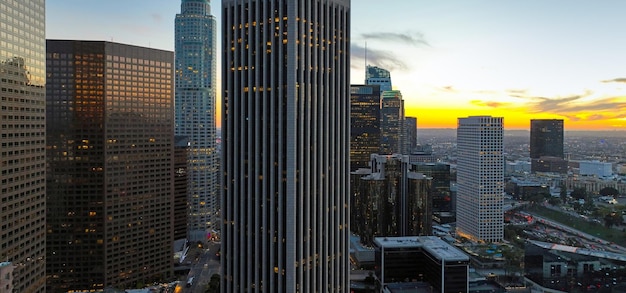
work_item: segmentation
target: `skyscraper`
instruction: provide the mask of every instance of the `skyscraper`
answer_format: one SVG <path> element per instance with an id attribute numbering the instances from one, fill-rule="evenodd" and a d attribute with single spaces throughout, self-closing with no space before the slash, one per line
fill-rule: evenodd
<path id="1" fill-rule="evenodd" d="M 417 150 L 417 117 L 404 117 L 404 140 L 403 154 L 410 154 Z"/>
<path id="2" fill-rule="evenodd" d="M 14 265 L 13 278 L 13 287 L 16 292 L 45 292 L 45 233 L 46 229 L 45 148 L 45 85 L 46 81 L 45 64 L 45 0 L 21 1 L 0 0 L 1 9 L 0 26 L 2 44 L 0 48 L 0 196 L 0 262 L 9 261 Z"/>
<path id="3" fill-rule="evenodd" d="M 360 168 L 367 168 L 370 159 L 370 155 L 379 152 L 380 146 L 380 85 L 352 85 L 350 96 L 351 102 L 350 145 L 350 168 L 352 172 Z"/>
<path id="4" fill-rule="evenodd" d="M 393 90 L 391 91 L 385 91 L 382 93 L 381 112 L 380 127 L 381 131 L 380 154 L 402 154 L 403 149 L 404 127 L 404 101 L 401 92 L 397 90 Z"/>
<path id="5" fill-rule="evenodd" d="M 388 70 L 375 66 L 371 66 L 367 65 L 366 68 L 366 78 L 365 83 L 368 85 L 380 85 L 381 92 L 386 91 L 392 91 L 392 83 L 390 73 Z"/>
<path id="6" fill-rule="evenodd" d="M 224 173 L 222 247 L 222 292 L 348 292 L 349 250 L 349 195 L 350 51 L 350 0 L 222 0 L 223 38 L 223 167 Z"/>
<path id="7" fill-rule="evenodd" d="M 218 218 L 218 170 L 216 150 L 215 109 L 216 81 L 216 22 L 210 11 L 210 0 L 182 0 L 181 7 L 181 13 L 176 15 L 175 24 L 175 64 L 176 68 L 175 81 L 175 131 L 176 135 L 186 136 L 189 140 L 188 161 L 188 199 L 190 210 L 188 222 L 188 239 L 194 241 L 205 241 L 212 229 L 220 226 L 215 222 Z"/>
<path id="8" fill-rule="evenodd" d="M 504 227 L 503 202 L 504 180 L 503 133 L 503 118 L 487 116 L 473 116 L 466 118 L 459 118 L 457 132 L 457 198 L 458 202 L 457 209 L 457 234 L 477 241 L 490 242 L 498 242 L 503 239 Z"/>
<path id="9" fill-rule="evenodd" d="M 431 185 L 432 178 L 420 173 L 411 172 L 408 156 L 398 155 L 385 155 L 371 154 L 372 173 L 364 175 L 360 172 L 353 172 L 353 175 L 358 175 L 354 183 L 357 189 L 353 194 L 351 210 L 351 215 L 355 222 L 351 224 L 351 231 L 360 236 L 362 243 L 371 246 L 374 237 L 393 236 L 408 236 L 431 235 L 432 215 Z"/>
<path id="10" fill-rule="evenodd" d="M 125 288 L 134 287 L 139 283 L 149 283 L 171 275 L 173 270 L 172 251 L 174 138 L 173 95 L 173 52 L 100 41 L 47 40 L 47 68 L 48 80 L 46 87 L 47 163 L 47 292 L 66 292 L 72 290 L 101 290 L 107 287 Z"/>
<path id="11" fill-rule="evenodd" d="M 531 119 L 530 136 L 530 145 L 531 171 L 535 172 L 539 171 L 546 172 L 567 172 L 566 163 L 564 159 L 564 137 L 563 133 L 564 127 L 564 121 L 561 119 Z"/>

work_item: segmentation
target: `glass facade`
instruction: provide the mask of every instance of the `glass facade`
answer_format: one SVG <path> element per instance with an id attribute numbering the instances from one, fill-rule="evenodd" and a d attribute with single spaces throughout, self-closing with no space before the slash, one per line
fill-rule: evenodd
<path id="1" fill-rule="evenodd" d="M 48 292 L 76 290 L 101 290 L 106 287 L 123 288 L 135 287 L 138 282 L 149 283 L 172 274 L 173 158 L 174 143 L 173 94 L 173 53 L 165 51 L 107 42 L 47 40 L 47 125 L 48 193 L 47 256 Z"/>
<path id="2" fill-rule="evenodd" d="M 380 154 L 402 154 L 404 143 L 403 144 L 404 132 L 404 101 L 401 92 L 393 90 L 395 91 L 385 91 L 382 93 L 381 114 L 380 127 L 381 131 Z"/>
<path id="3" fill-rule="evenodd" d="M 351 100 L 350 113 L 351 118 L 350 163 L 351 172 L 361 168 L 368 168 L 370 155 L 378 152 L 380 147 L 380 86 L 376 85 L 352 85 L 350 97 Z"/>
<path id="4" fill-rule="evenodd" d="M 45 292 L 45 211 L 46 207 L 45 172 L 45 85 L 46 81 L 45 68 L 45 0 L 24 1 L 0 0 L 0 167 L 0 261 L 10 261 L 15 267 L 13 274 L 13 287 L 16 292 Z"/>
<path id="5" fill-rule="evenodd" d="M 176 69 L 175 80 L 176 89 L 175 94 L 175 129 L 176 135 L 185 136 L 189 139 L 187 166 L 189 212 L 187 238 L 191 241 L 206 241 L 211 230 L 220 227 L 217 222 L 219 209 L 218 192 L 218 170 L 216 142 L 215 111 L 216 85 L 216 20 L 210 13 L 210 0 L 183 0 L 181 4 L 181 13 L 176 15 L 175 22 L 175 65 Z"/>

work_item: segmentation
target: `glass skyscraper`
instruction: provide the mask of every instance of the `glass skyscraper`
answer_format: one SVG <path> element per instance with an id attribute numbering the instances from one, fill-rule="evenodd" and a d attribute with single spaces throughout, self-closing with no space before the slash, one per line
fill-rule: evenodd
<path id="1" fill-rule="evenodd" d="M 365 81 L 367 85 L 380 85 L 381 92 L 388 91 L 392 91 L 392 85 L 390 73 L 388 70 L 375 66 L 371 66 L 367 65 L 366 68 L 366 79 Z"/>
<path id="2" fill-rule="evenodd" d="M 187 168 L 189 213 L 188 222 L 188 239 L 192 241 L 205 241 L 213 229 L 219 226 L 216 222 L 219 205 L 218 196 L 218 168 L 216 150 L 215 106 L 216 84 L 216 20 L 211 14 L 209 0 L 182 0 L 181 7 L 181 13 L 176 15 L 175 22 L 175 64 L 176 68 L 175 83 L 175 109 L 176 135 L 187 137 L 189 142 L 188 153 L 188 170 Z"/>
<path id="3" fill-rule="evenodd" d="M 469 238 L 475 241 L 488 242 L 501 242 L 504 236 L 504 224 L 503 203 L 504 181 L 503 128 L 503 117 L 472 116 L 465 118 L 459 118 L 457 132 L 457 198 L 458 202 L 457 209 L 457 235 Z"/>
<path id="4" fill-rule="evenodd" d="M 380 149 L 380 154 L 402 154 L 404 147 L 404 139 L 405 135 L 404 130 L 404 101 L 401 92 L 397 90 L 392 90 L 382 92 L 380 127 L 381 134 Z"/>
<path id="5" fill-rule="evenodd" d="M 349 292 L 349 224 L 350 78 L 350 0 L 222 0 L 223 100 L 222 108 L 224 185 L 222 207 L 223 218 L 222 239 L 222 292 Z"/>
<path id="6" fill-rule="evenodd" d="M 0 0 L 0 155 L 0 262 L 7 262 L 2 266 L 14 266 L 12 279 L 14 292 L 45 292 L 46 190 L 46 178 L 45 85 L 46 81 L 45 52 L 45 0 L 24 1 Z M 1 275 L 2 280 L 7 280 L 7 275 Z M 0 291 L 4 292 L 5 286 Z"/>
<path id="7" fill-rule="evenodd" d="M 350 131 L 351 138 L 350 143 L 350 170 L 354 171 L 360 168 L 367 168 L 369 164 L 371 154 L 378 153 L 380 148 L 380 85 L 352 85 L 350 94 L 351 104 L 351 110 L 350 114 L 351 118 Z"/>
<path id="8" fill-rule="evenodd" d="M 173 274 L 172 244 L 174 176 L 173 65 L 173 52 L 100 41 L 47 40 L 47 49 L 46 122 L 47 128 L 47 275 L 48 292 L 100 290 L 111 287 L 121 289 L 161 280 Z"/>

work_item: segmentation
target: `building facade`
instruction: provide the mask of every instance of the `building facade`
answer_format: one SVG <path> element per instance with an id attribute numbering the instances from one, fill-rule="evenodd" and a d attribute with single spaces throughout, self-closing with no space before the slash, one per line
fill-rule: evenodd
<path id="1" fill-rule="evenodd" d="M 419 236 L 432 234 L 432 211 L 431 188 L 432 178 L 420 173 L 411 172 L 407 156 L 397 155 L 384 155 L 372 154 L 371 159 L 371 172 L 366 173 L 357 171 L 352 173 L 355 188 L 351 198 L 351 216 L 353 220 L 351 226 L 352 232 L 359 236 L 364 245 L 372 246 L 374 237 L 397 236 Z"/>
<path id="2" fill-rule="evenodd" d="M 215 114 L 216 84 L 216 20 L 211 14 L 209 0 L 182 0 L 181 7 L 181 13 L 176 15 L 175 22 L 175 66 L 176 70 L 175 79 L 175 129 L 176 135 L 186 136 L 189 140 L 188 161 L 188 194 L 189 210 L 188 239 L 192 241 L 206 241 L 212 229 L 219 227 L 218 218 L 219 207 L 218 194 L 218 166 L 217 162 Z"/>
<path id="3" fill-rule="evenodd" d="M 503 118 L 487 116 L 473 116 L 458 119 L 457 138 L 457 207 L 456 211 L 457 219 L 457 235 L 469 238 L 476 241 L 485 242 L 500 242 L 503 238 L 504 229 L 503 206 L 504 178 L 503 133 Z"/>
<path id="4" fill-rule="evenodd" d="M 0 30 L 2 34 L 0 50 L 0 167 L 0 261 L 10 261 L 15 267 L 13 274 L 13 287 L 16 292 L 45 292 L 45 233 L 46 229 L 45 148 L 45 85 L 46 81 L 45 50 L 45 0 L 21 1 L 0 0 L 2 8 L 0 20 Z"/>
<path id="5" fill-rule="evenodd" d="M 173 52 L 99 41 L 47 40 L 47 149 L 47 292 L 98 290 L 109 287 L 130 289 L 140 283 L 149 283 L 170 276 L 173 270 L 172 252 L 174 119 L 173 114 Z"/>
<path id="6" fill-rule="evenodd" d="M 223 88 L 222 128 L 224 185 L 222 207 L 222 292 L 347 292 L 349 287 L 349 147 L 350 99 L 350 0 L 222 0 Z"/>
<path id="7" fill-rule="evenodd" d="M 350 145 L 350 170 L 354 171 L 360 168 L 368 168 L 370 157 L 371 154 L 378 153 L 380 146 L 380 100 L 381 94 L 379 85 L 352 85 L 350 94 L 351 104 L 351 110 L 350 114 L 351 118 Z"/>
<path id="8" fill-rule="evenodd" d="M 411 154 L 417 150 L 417 117 L 404 117 L 404 144 L 402 152 L 404 154 Z"/>
<path id="9" fill-rule="evenodd" d="M 375 273 L 381 289 L 392 284 L 402 283 L 423 282 L 430 284 L 432 292 L 450 293 L 469 292 L 469 258 L 463 251 L 435 236 L 423 236 L 419 237 L 378 237 L 374 239 L 375 261 Z"/>
<path id="10" fill-rule="evenodd" d="M 561 119 L 532 119 L 530 130 L 530 146 L 531 168 L 532 172 L 548 172 L 567 173 L 567 169 L 561 168 L 567 165 L 564 159 L 564 121 Z"/>
<path id="11" fill-rule="evenodd" d="M 404 143 L 404 101 L 401 92 L 396 90 L 391 91 L 384 91 L 382 94 L 380 127 L 381 131 L 380 154 L 402 154 Z"/>
<path id="12" fill-rule="evenodd" d="M 185 136 L 175 136 L 174 151 L 174 203 L 173 207 L 174 219 L 173 226 L 174 240 L 187 239 L 187 230 L 189 210 L 188 199 L 187 194 L 188 196 L 188 155 L 189 139 Z"/>
<path id="13" fill-rule="evenodd" d="M 388 70 L 375 66 L 366 65 L 366 79 L 365 81 L 366 85 L 380 85 L 381 92 L 386 91 L 392 91 L 392 83 L 390 73 Z"/>

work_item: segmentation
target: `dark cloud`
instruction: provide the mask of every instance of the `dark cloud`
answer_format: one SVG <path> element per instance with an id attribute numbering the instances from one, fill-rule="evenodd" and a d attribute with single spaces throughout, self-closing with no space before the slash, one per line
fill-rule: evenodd
<path id="1" fill-rule="evenodd" d="M 620 83 L 626 83 L 626 78 L 614 78 L 616 79 L 606 80 L 605 80 L 601 82 L 607 83 L 611 83 L 615 82 Z"/>
<path id="2" fill-rule="evenodd" d="M 362 64 L 364 67 L 366 60 L 368 65 L 378 66 L 385 69 L 390 71 L 399 70 L 406 70 L 408 67 L 400 58 L 391 52 L 387 51 L 370 48 L 366 48 L 357 44 L 352 43 L 351 48 L 351 61 L 352 67 L 357 68 L 363 68 Z"/>
<path id="3" fill-rule="evenodd" d="M 423 34 L 416 32 L 406 33 L 384 32 L 375 32 L 371 33 L 362 34 L 361 37 L 367 40 L 375 40 L 388 41 L 402 43 L 411 45 L 416 46 L 430 46 L 428 42 L 424 38 Z"/>

